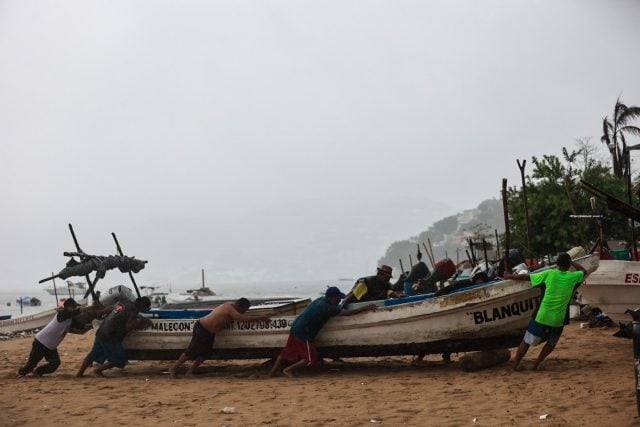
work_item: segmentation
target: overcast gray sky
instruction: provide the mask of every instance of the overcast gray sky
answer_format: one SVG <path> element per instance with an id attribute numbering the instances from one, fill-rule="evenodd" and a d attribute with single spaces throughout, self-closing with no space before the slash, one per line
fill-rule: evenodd
<path id="1" fill-rule="evenodd" d="M 369 274 L 390 242 L 418 234 L 444 215 L 474 207 L 485 198 L 497 197 L 503 177 L 520 182 L 515 159 L 530 159 L 532 155 L 555 154 L 579 137 L 590 136 L 599 142 L 602 118 L 610 113 L 619 94 L 627 104 L 640 105 L 639 1 L 243 1 L 4 1 L 0 1 L 0 257 L 0 286 L 7 288 L 35 287 L 38 279 L 64 266 L 63 250 L 74 249 L 66 225 L 73 222 L 84 250 L 100 254 L 114 253 L 109 233 L 116 231 L 126 252 L 151 261 L 139 280 L 188 286 L 198 282 L 201 267 L 214 282 L 329 278 Z"/>

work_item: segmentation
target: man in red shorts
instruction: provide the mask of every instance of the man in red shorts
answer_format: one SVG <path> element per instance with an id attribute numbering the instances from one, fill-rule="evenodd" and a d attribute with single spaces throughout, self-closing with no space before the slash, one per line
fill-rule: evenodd
<path id="1" fill-rule="evenodd" d="M 335 315 L 348 316 L 367 311 L 375 310 L 375 305 L 370 305 L 351 310 L 343 310 L 339 303 L 346 296 L 336 287 L 329 287 L 326 291 L 324 296 L 313 301 L 293 322 L 288 340 L 286 345 L 278 357 L 269 375 L 274 376 L 283 362 L 286 361 L 293 364 L 283 370 L 284 374 L 289 377 L 293 377 L 292 371 L 304 365 L 310 366 L 316 364 L 318 360 L 318 353 L 312 341 L 327 321 Z"/>

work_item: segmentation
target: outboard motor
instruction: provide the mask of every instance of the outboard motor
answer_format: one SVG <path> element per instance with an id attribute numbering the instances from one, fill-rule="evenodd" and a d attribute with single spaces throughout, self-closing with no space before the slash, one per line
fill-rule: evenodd
<path id="1" fill-rule="evenodd" d="M 104 292 L 100 296 L 100 302 L 105 306 L 112 305 L 122 301 L 128 300 L 135 303 L 136 297 L 131 289 L 123 285 L 118 285 L 111 288 Z"/>

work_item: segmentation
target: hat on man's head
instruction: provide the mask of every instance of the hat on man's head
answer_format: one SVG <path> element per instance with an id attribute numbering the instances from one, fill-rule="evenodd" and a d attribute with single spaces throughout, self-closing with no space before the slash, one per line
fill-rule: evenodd
<path id="1" fill-rule="evenodd" d="M 66 309 L 68 307 L 72 308 L 75 308 L 79 306 L 79 305 L 73 298 L 69 298 L 64 301 L 63 305 Z"/>
<path id="2" fill-rule="evenodd" d="M 382 265 L 377 269 L 379 273 L 382 273 L 390 277 L 392 276 L 392 269 L 390 266 L 386 265 Z"/>
<path id="3" fill-rule="evenodd" d="M 345 298 L 345 294 L 341 292 L 339 288 L 335 286 L 330 286 L 332 287 L 328 287 L 325 293 L 325 297 L 338 297 L 341 299 Z"/>

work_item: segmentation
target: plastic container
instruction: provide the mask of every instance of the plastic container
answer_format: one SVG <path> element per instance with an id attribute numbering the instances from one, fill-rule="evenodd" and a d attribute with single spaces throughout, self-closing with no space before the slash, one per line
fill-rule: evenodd
<path id="1" fill-rule="evenodd" d="M 413 295 L 412 283 L 409 281 L 405 281 L 404 284 L 404 294 L 405 296 L 409 296 Z"/>

